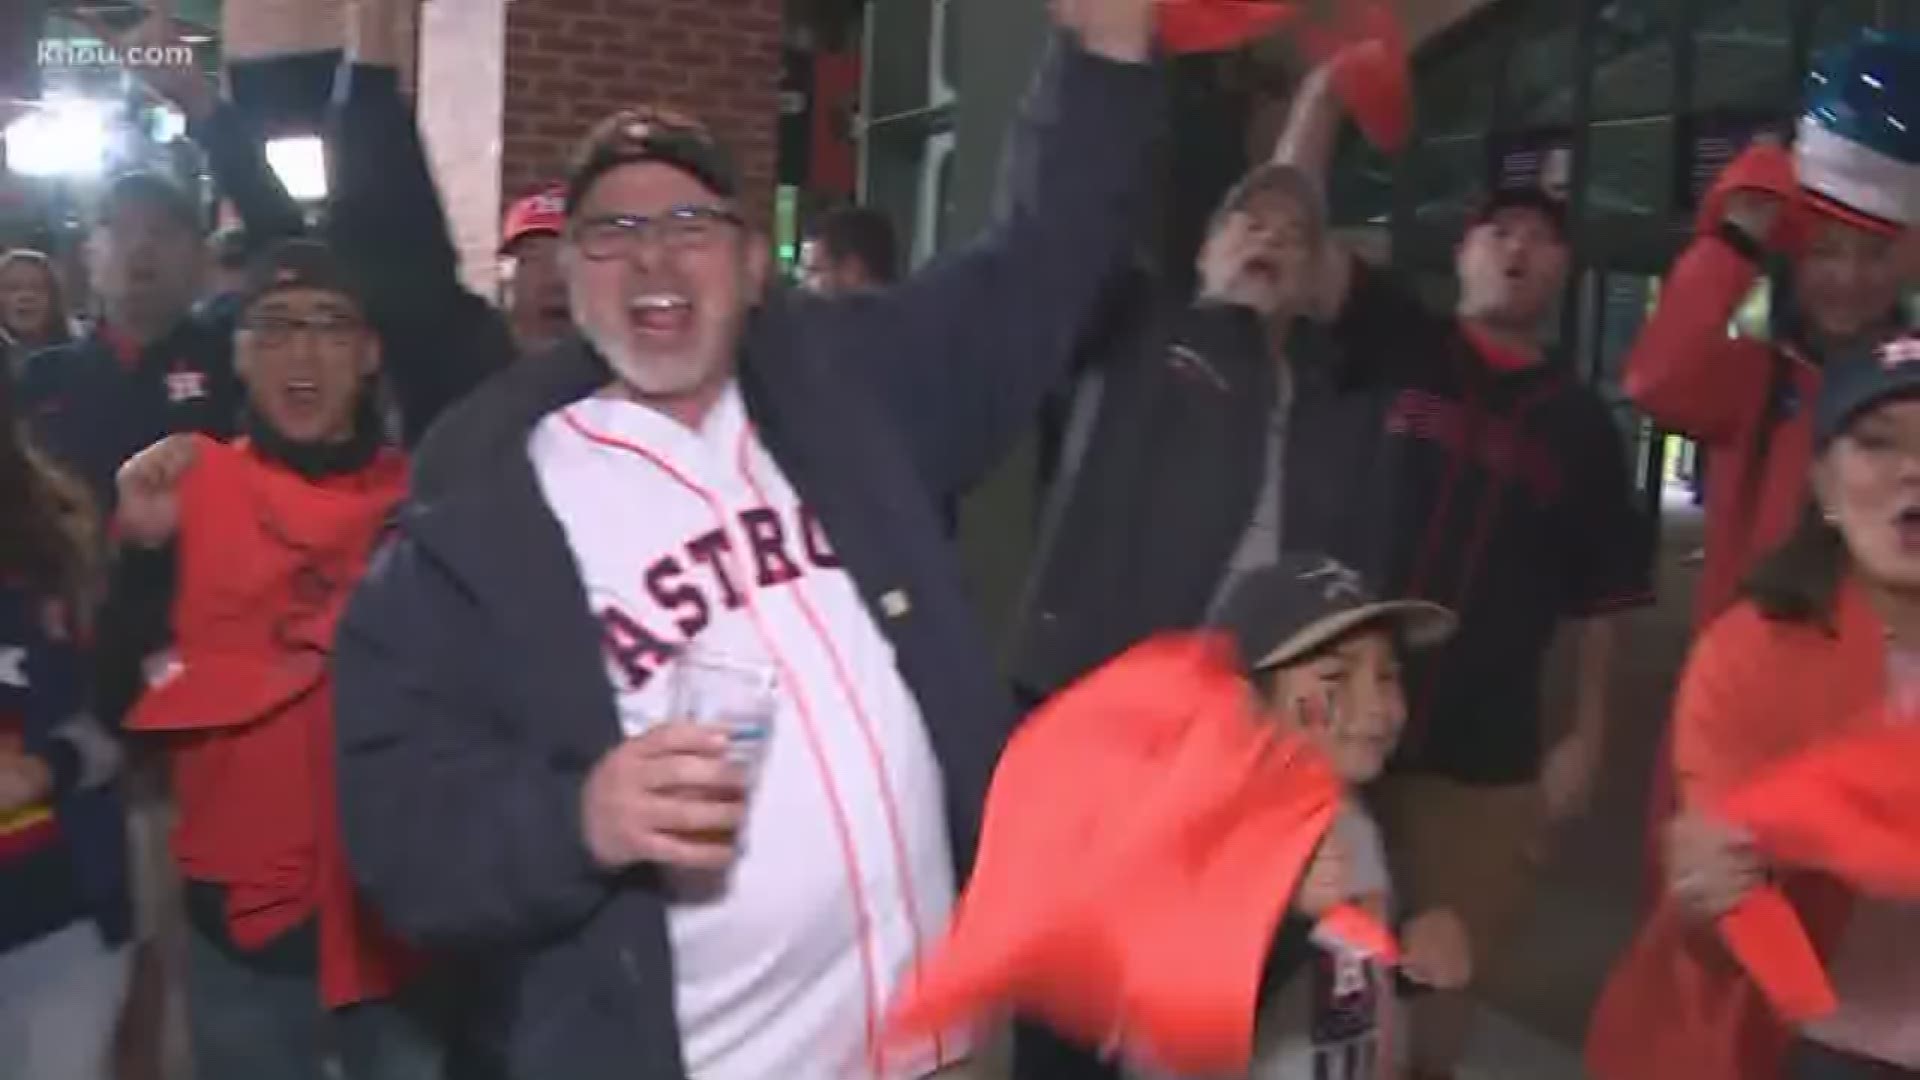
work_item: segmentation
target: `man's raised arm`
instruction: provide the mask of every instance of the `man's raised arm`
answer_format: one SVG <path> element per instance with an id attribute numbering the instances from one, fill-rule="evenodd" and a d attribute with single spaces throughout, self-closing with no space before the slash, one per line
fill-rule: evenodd
<path id="1" fill-rule="evenodd" d="M 848 348 L 900 417 L 925 477 L 945 492 L 965 490 L 985 474 L 1033 417 L 1047 390 L 1057 385 L 1102 291 L 1121 268 L 1147 211 L 1149 154 L 1161 126 L 1165 91 L 1152 57 L 1153 0 L 1058 0 L 1054 6 L 1059 31 L 1011 138 L 998 220 L 978 239 L 882 296 L 831 305 L 821 316 L 852 339 Z"/>

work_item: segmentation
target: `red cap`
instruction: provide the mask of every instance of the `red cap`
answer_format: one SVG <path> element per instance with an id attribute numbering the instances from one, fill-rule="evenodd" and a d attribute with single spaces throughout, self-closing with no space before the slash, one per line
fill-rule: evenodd
<path id="1" fill-rule="evenodd" d="M 504 254 L 522 239 L 537 235 L 559 235 L 563 232 L 566 218 L 565 209 L 565 185 L 554 183 L 513 203 L 505 216 L 502 234 L 501 250 Z"/>

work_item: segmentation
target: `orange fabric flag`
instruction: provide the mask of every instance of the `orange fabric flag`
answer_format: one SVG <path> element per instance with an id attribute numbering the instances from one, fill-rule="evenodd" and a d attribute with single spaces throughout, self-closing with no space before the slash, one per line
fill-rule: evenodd
<path id="1" fill-rule="evenodd" d="M 1278 0 L 1158 0 L 1157 25 L 1162 44 L 1170 52 L 1178 54 L 1231 51 L 1272 34 L 1292 24 L 1302 13 L 1298 5 Z"/>
<path id="2" fill-rule="evenodd" d="M 1749 831 L 1771 864 L 1800 872 L 1784 886 L 1767 886 L 1750 895 L 1715 927 L 1725 955 L 1704 949 L 1678 911 L 1664 905 L 1621 963 L 1597 1007 L 1588 1047 L 1589 1068 L 1605 1080 L 1750 1080 L 1784 1050 L 1791 1026 L 1829 1014 L 1838 1004 L 1821 962 L 1819 944 L 1802 919 L 1824 930 L 1840 925 L 1851 895 L 1920 900 L 1920 725 L 1880 723 L 1796 755 L 1730 791 L 1717 808 L 1724 818 Z"/>
<path id="3" fill-rule="evenodd" d="M 1893 899 L 1920 899 L 1920 725 L 1888 723 L 1812 750 L 1734 790 L 1721 808 L 1723 816 L 1747 829 L 1773 865 L 1823 872 L 1845 883 L 1855 893 Z M 1720 923 L 1722 938 L 1782 1016 L 1802 1023 L 1829 1013 L 1837 1005 L 1813 946 L 1792 909 L 1774 888 L 1760 889 Z"/>
<path id="4" fill-rule="evenodd" d="M 1406 34 L 1393 8 L 1382 0 L 1342 0 L 1328 18 L 1309 20 L 1305 6 L 1280 0 L 1159 0 L 1157 11 L 1158 34 L 1163 48 L 1176 54 L 1232 51 L 1279 32 L 1292 33 L 1303 56 L 1311 63 L 1323 63 L 1345 53 L 1332 79 L 1339 97 L 1371 144 L 1388 153 L 1402 147 L 1411 130 L 1412 100 L 1409 51 Z"/>
<path id="5" fill-rule="evenodd" d="M 1340 781 L 1309 744 L 1276 728 L 1257 713 L 1225 639 L 1179 634 L 1149 641 L 1093 673 L 1029 718 L 1010 742 L 989 792 L 979 860 L 947 939 L 932 953 L 891 1012 L 889 1035 L 902 1040 L 955 1028 L 1008 1008 L 1026 1013 L 1077 1039 L 1174 1071 L 1196 1074 L 1243 1071 L 1250 1062 L 1261 971 L 1299 878 L 1332 820 L 1342 793 Z M 1345 908 L 1327 922 L 1330 931 L 1392 959 L 1392 939 L 1377 921 Z"/>

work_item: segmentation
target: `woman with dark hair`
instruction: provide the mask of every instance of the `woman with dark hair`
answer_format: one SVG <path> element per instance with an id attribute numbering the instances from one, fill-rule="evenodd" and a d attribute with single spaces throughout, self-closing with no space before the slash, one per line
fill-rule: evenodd
<path id="1" fill-rule="evenodd" d="M 109 1077 L 114 1032 L 128 984 L 130 920 L 123 807 L 116 783 L 121 761 L 119 745 L 88 713 L 82 658 L 86 616 L 99 600 L 99 542 L 84 488 L 59 474 L 24 441 L 13 413 L 10 387 L 0 380 L 0 1056 L 10 1080 Z"/>
<path id="2" fill-rule="evenodd" d="M 16 249 L 0 254 L 0 335 L 18 363 L 26 355 L 44 348 L 68 343 L 72 336 L 62 289 L 55 267 L 44 253 L 27 249 Z"/>
<path id="3" fill-rule="evenodd" d="M 1676 706 L 1674 760 L 1681 810 L 1666 832 L 1666 906 L 1636 945 L 1602 999 L 1589 1040 L 1589 1068 L 1603 1080 L 1832 1080 L 1920 1077 L 1920 904 L 1872 897 L 1859 884 L 1794 866 L 1772 865 L 1745 831 L 1727 824 L 1718 813 L 1731 793 L 1805 753 L 1888 724 L 1920 724 L 1920 335 L 1906 334 L 1828 369 L 1814 421 L 1813 502 L 1794 534 L 1748 580 L 1743 599 L 1704 633 L 1685 673 Z M 1768 882 L 1779 886 L 1805 926 L 1832 984 L 1839 1007 L 1820 1019 L 1792 1027 L 1779 1019 L 1755 984 L 1731 964 L 1714 926 Z M 1658 998 L 1658 986 L 1685 994 L 1688 1009 Z M 1883 763 L 1888 770 L 1920 772 L 1918 761 Z"/>

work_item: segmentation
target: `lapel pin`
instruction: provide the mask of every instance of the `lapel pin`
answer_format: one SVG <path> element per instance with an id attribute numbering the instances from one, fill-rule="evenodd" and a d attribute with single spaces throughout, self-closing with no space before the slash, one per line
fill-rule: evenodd
<path id="1" fill-rule="evenodd" d="M 899 619 L 904 617 L 911 611 L 911 602 L 905 591 L 896 589 L 888 592 L 882 596 L 880 601 L 881 607 L 886 616 L 893 619 Z"/>

